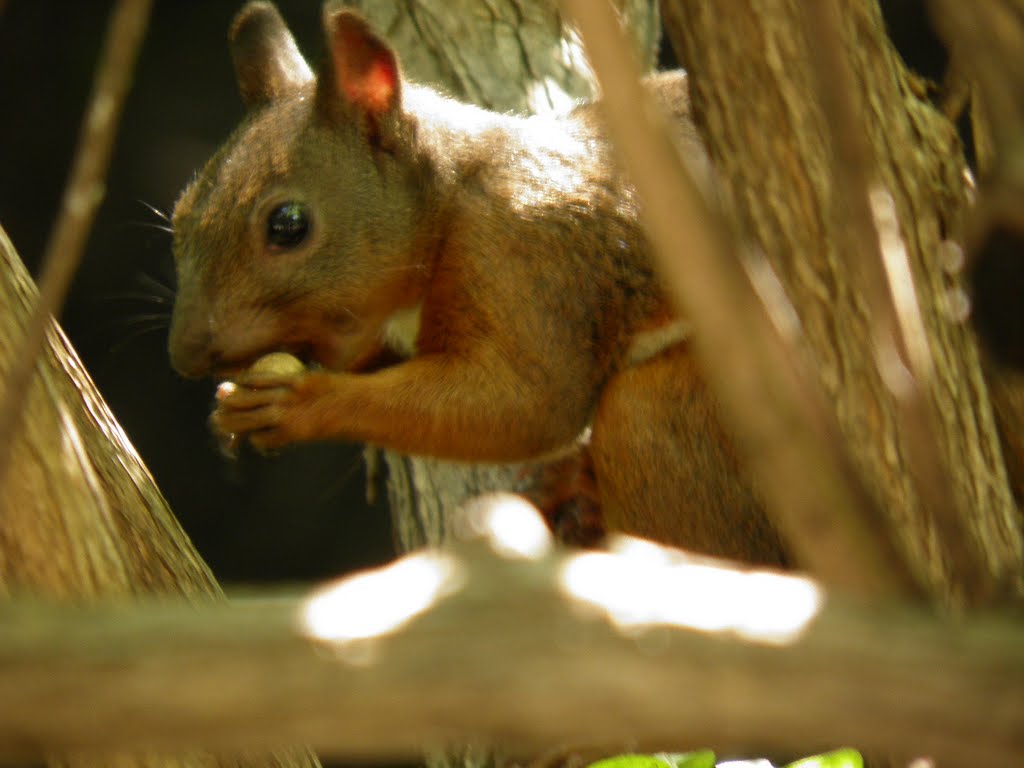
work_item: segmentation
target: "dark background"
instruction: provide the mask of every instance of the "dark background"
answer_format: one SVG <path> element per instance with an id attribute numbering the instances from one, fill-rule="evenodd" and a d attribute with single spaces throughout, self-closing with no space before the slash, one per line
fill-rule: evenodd
<path id="1" fill-rule="evenodd" d="M 240 3 L 226 0 L 157 0 L 121 125 L 104 202 L 61 321 L 87 367 L 204 558 L 223 582 L 306 581 L 385 561 L 393 552 L 388 515 L 381 502 L 370 508 L 365 502 L 365 475 L 358 447 L 342 445 L 296 448 L 270 459 L 248 454 L 233 462 L 221 458 L 205 427 L 214 388 L 210 382 L 184 382 L 172 372 L 166 357 L 166 322 L 151 330 L 153 314 L 168 319 L 171 305 L 151 281 L 173 285 L 170 236 L 154 226 L 164 224 L 143 203 L 169 213 L 178 193 L 243 115 L 226 47 L 226 29 Z M 0 221 L 34 275 L 66 177 L 111 5 L 107 0 L 9 0 L 0 15 Z M 883 1 L 892 35 L 912 66 L 937 80 L 945 60 L 927 25 L 920 3 L 913 0 Z M 319 0 L 283 0 L 277 3 L 311 62 L 320 59 Z"/>

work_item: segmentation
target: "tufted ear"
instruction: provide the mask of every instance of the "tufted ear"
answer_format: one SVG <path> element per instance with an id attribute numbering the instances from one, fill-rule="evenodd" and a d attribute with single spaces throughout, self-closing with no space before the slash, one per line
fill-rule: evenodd
<path id="1" fill-rule="evenodd" d="M 249 2 L 235 17 L 230 28 L 229 37 L 231 52 L 238 84 L 245 105 L 249 108 L 260 106 L 292 92 L 312 79 L 312 72 L 297 47 L 294 39 L 276 8 L 270 2 Z"/>
<path id="2" fill-rule="evenodd" d="M 368 119 L 371 131 L 378 132 L 398 110 L 400 99 L 400 77 L 397 59 L 391 47 L 373 32 L 368 23 L 356 13 L 326 5 L 324 12 L 324 23 L 329 59 L 320 74 L 318 97 L 330 114 L 363 116 Z"/>

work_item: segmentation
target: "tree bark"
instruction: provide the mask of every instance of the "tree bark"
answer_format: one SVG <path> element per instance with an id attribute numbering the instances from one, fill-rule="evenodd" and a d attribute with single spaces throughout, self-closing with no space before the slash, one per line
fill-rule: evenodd
<path id="1" fill-rule="evenodd" d="M 1019 590 L 1022 559 L 1021 521 L 1013 498 L 974 338 L 949 301 L 960 280 L 939 257 L 947 240 L 962 238 L 966 195 L 963 158 L 953 125 L 927 104 L 887 38 L 875 0 L 842 4 L 841 51 L 856 76 L 854 100 L 869 147 L 877 182 L 891 194 L 915 283 L 934 374 L 917 382 L 923 391 L 953 510 L 986 560 L 987 583 L 979 588 L 951 567 L 950 549 L 960 543 L 944 540 L 931 510 L 922 503 L 908 454 L 908 436 L 901 426 L 901 405 L 878 358 L 877 327 L 860 288 L 858 259 L 869 258 L 876 244 L 863 242 L 859 254 L 844 247 L 844 221 L 831 167 L 829 132 L 816 94 L 815 62 L 805 41 L 802 5 L 798 0 L 699 2 L 662 1 L 666 28 L 690 74 L 694 115 L 744 237 L 752 239 L 767 256 L 797 310 L 809 350 L 818 362 L 821 382 L 833 400 L 847 445 L 920 581 L 945 602 L 974 603 L 1007 586 Z"/>
<path id="2" fill-rule="evenodd" d="M 420 0 L 410 3 L 380 3 L 369 0 L 349 0 L 346 4 L 356 8 L 397 48 L 404 71 L 417 82 L 438 87 L 455 98 L 498 111 L 539 112 L 562 109 L 593 94 L 593 81 L 576 35 L 561 14 L 555 0 Z M 645 71 L 653 67 L 660 38 L 660 21 L 654 0 L 614 0 L 630 33 L 634 50 Z"/>
<path id="3" fill-rule="evenodd" d="M 5 486 L 0 491 L 0 597 L 33 595 L 80 601 L 102 597 L 123 599 L 147 593 L 183 595 L 199 603 L 223 599 L 215 580 L 168 509 L 165 501 L 58 326 L 54 322 L 49 329 L 45 351 L 37 364 Z M 6 234 L 0 229 L 0 373 L 8 371 L 37 294 Z M 54 756 L 53 764 L 83 766 L 116 764 L 123 766 L 317 766 L 314 756 L 300 750 L 271 757 L 241 760 L 197 752 L 178 757 L 151 753 L 109 755 Z"/>

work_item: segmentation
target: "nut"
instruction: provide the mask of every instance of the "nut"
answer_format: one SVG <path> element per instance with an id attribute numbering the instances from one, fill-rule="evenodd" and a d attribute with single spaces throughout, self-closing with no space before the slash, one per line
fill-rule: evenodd
<path id="1" fill-rule="evenodd" d="M 270 376 L 289 376 L 301 374 L 306 370 L 304 364 L 297 358 L 289 353 L 281 352 L 274 352 L 265 355 L 256 360 L 249 368 L 247 372 L 251 374 Z"/>

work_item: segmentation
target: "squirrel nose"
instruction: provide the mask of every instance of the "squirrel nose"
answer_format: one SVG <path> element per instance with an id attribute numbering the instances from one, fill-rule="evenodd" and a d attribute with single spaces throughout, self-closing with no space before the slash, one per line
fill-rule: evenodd
<path id="1" fill-rule="evenodd" d="M 212 371 L 214 356 L 209 352 L 198 353 L 176 349 L 172 347 L 170 351 L 170 355 L 172 366 L 177 373 L 187 379 L 201 379 Z"/>
<path id="2" fill-rule="evenodd" d="M 172 367 L 182 376 L 189 379 L 201 378 L 210 373 L 214 364 L 215 356 L 209 331 L 205 329 L 182 328 L 179 323 L 172 320 L 172 324 L 169 342 L 169 354 Z"/>

